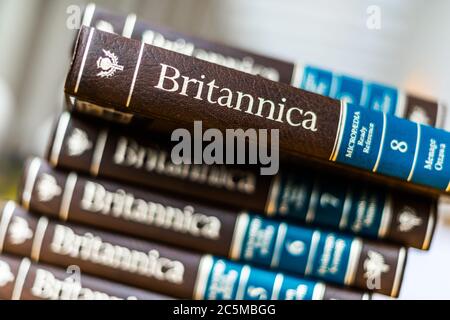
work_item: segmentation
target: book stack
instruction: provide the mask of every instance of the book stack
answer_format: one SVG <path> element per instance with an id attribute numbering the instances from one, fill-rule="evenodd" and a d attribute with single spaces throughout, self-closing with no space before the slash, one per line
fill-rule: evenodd
<path id="1" fill-rule="evenodd" d="M 25 165 L 18 201 L 3 204 L 0 221 L 0 277 L 0 298 L 5 299 L 234 299 L 253 300 L 368 299 L 373 292 L 393 297 L 399 295 L 409 247 L 428 250 L 436 222 L 438 195 L 449 191 L 449 132 L 439 129 L 444 113 L 440 104 L 406 94 L 397 89 L 312 67 L 280 61 L 161 28 L 138 20 L 135 15 L 121 16 L 88 5 L 74 49 L 72 63 L 65 83 L 66 109 L 58 118 L 45 158 L 31 158 Z M 208 163 L 186 157 L 179 161 L 175 159 L 171 133 L 178 128 L 180 135 L 202 137 L 208 135 L 217 137 L 230 129 L 274 130 L 271 137 L 281 156 L 280 171 L 266 176 L 261 165 L 232 163 L 235 148 L 219 151 L 220 144 L 215 145 L 213 155 L 226 154 L 227 161 Z M 251 158 L 252 139 L 248 137 L 237 153 L 244 151 L 244 158 Z M 64 279 L 67 268 L 74 274 Z M 199 141 L 194 139 L 194 155 Z"/>

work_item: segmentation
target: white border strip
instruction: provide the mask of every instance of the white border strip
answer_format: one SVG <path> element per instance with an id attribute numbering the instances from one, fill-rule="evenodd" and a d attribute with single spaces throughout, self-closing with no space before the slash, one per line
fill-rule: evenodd
<path id="1" fill-rule="evenodd" d="M 87 26 L 91 26 L 92 21 L 96 8 L 96 7 L 95 3 L 91 3 L 86 6 L 82 22 L 82 25 Z"/>
<path id="2" fill-rule="evenodd" d="M 245 295 L 245 289 L 247 285 L 251 270 L 251 267 L 247 265 L 244 265 L 241 271 L 240 276 L 238 287 L 236 295 L 236 300 L 243 300 Z"/>
<path id="3" fill-rule="evenodd" d="M 378 154 L 376 162 L 372 170 L 372 172 L 377 172 L 378 168 L 381 158 L 383 150 L 385 137 L 386 131 L 387 121 L 387 117 L 385 113 L 383 111 L 383 120 L 382 133 L 380 145 Z"/>
<path id="4" fill-rule="evenodd" d="M 404 267 L 406 260 L 407 250 L 403 247 L 401 247 L 399 251 L 398 260 L 395 276 L 392 289 L 391 292 L 391 296 L 393 297 L 397 297 L 399 292 L 400 283 L 403 275 Z"/>
<path id="5" fill-rule="evenodd" d="M 280 181 L 281 179 L 279 175 L 276 175 L 273 179 L 271 183 L 269 194 L 265 208 L 266 215 L 270 217 L 270 216 L 274 216 L 277 209 L 275 206 L 276 206 L 276 201 L 279 195 L 280 189 Z"/>
<path id="6" fill-rule="evenodd" d="M 2 253 L 5 240 L 9 225 L 13 214 L 16 207 L 15 203 L 12 201 L 8 201 L 5 205 L 1 214 L 0 223 L 0 254 Z"/>
<path id="7" fill-rule="evenodd" d="M 291 85 L 297 88 L 301 89 L 301 85 L 302 85 L 304 71 L 305 65 L 301 63 L 295 63 L 291 81 Z"/>
<path id="8" fill-rule="evenodd" d="M 72 172 L 67 177 L 65 185 L 64 192 L 62 197 L 61 204 L 59 212 L 59 218 L 63 221 L 67 221 L 69 216 L 69 211 L 74 191 L 77 181 L 78 175 Z"/>
<path id="9" fill-rule="evenodd" d="M 129 14 L 126 19 L 123 30 L 122 35 L 122 36 L 127 38 L 131 38 L 132 34 L 134 30 L 137 18 L 138 17 L 134 14 Z"/>
<path id="10" fill-rule="evenodd" d="M 70 122 L 71 116 L 69 112 L 65 112 L 63 113 L 62 113 L 58 121 L 56 132 L 54 138 L 50 156 L 50 162 L 53 166 L 57 166 L 58 162 L 59 162 L 59 158 L 64 140 L 64 137 L 68 128 L 68 126 Z"/>
<path id="11" fill-rule="evenodd" d="M 312 300 L 323 300 L 325 294 L 326 286 L 322 283 L 317 283 L 314 287 L 312 296 Z"/>
<path id="12" fill-rule="evenodd" d="M 397 90 L 397 102 L 396 106 L 395 115 L 401 118 L 405 118 L 406 114 L 405 115 L 406 109 L 406 95 L 403 91 L 399 90 Z"/>
<path id="13" fill-rule="evenodd" d="M 344 284 L 347 285 L 351 285 L 354 283 L 362 249 L 362 242 L 359 238 L 355 238 L 352 242 L 350 250 L 350 254 L 347 268 L 344 280 Z"/>
<path id="14" fill-rule="evenodd" d="M 280 223 L 278 230 L 278 234 L 277 235 L 274 249 L 274 253 L 272 257 L 271 264 L 270 266 L 273 268 L 278 267 L 282 249 L 285 239 L 288 227 L 287 227 L 286 223 Z"/>
<path id="15" fill-rule="evenodd" d="M 207 282 L 209 276 L 212 271 L 213 263 L 213 259 L 211 255 L 206 255 L 201 258 L 194 287 L 194 294 L 193 296 L 194 300 L 203 300 L 205 297 Z"/>
<path id="16" fill-rule="evenodd" d="M 411 180 L 413 177 L 416 165 L 419 152 L 420 148 L 421 129 L 421 126 L 418 122 L 417 125 L 417 133 L 416 146 L 415 151 L 414 158 L 411 170 L 407 179 L 407 181 L 411 181 Z"/>
<path id="17" fill-rule="evenodd" d="M 20 264 L 17 274 L 12 295 L 10 300 L 20 300 L 25 282 L 27 276 L 31 265 L 30 259 L 24 258 Z"/>
<path id="18" fill-rule="evenodd" d="M 282 285 L 284 281 L 284 277 L 283 274 L 278 273 L 275 279 L 273 288 L 272 293 L 270 300 L 278 300 Z"/>
<path id="19" fill-rule="evenodd" d="M 426 250 L 429 249 L 431 241 L 431 239 L 435 225 L 436 219 L 436 207 L 437 206 L 433 205 L 433 208 L 428 220 L 426 232 L 423 244 L 422 245 L 422 250 Z"/>
<path id="20" fill-rule="evenodd" d="M 340 147 L 345 129 L 345 124 L 347 116 L 347 102 L 343 100 L 340 101 L 341 108 L 340 113 L 339 122 L 334 145 L 332 152 L 329 158 L 329 160 L 335 162 L 338 156 Z"/>
<path id="21" fill-rule="evenodd" d="M 381 238 L 385 237 L 388 231 L 392 221 L 392 199 L 391 194 L 387 194 L 386 197 L 382 215 L 380 225 L 378 232 L 378 236 Z"/>
<path id="22" fill-rule="evenodd" d="M 139 71 L 141 63 L 143 52 L 145 47 L 145 43 L 143 41 L 140 48 L 140 50 L 139 55 L 137 61 L 133 77 L 129 93 L 126 104 L 126 107 L 129 107 L 131 102 L 132 97 L 134 90 L 136 81 Z"/>
<path id="23" fill-rule="evenodd" d="M 26 178 L 24 187 L 22 193 L 22 206 L 28 211 L 30 207 L 30 203 L 36 179 L 41 165 L 41 161 L 40 159 L 36 157 L 31 162 L 28 168 L 27 176 Z"/>
<path id="24" fill-rule="evenodd" d="M 93 35 L 95 30 L 96 29 L 92 28 L 91 29 L 89 33 L 88 39 L 83 56 L 80 68 L 78 75 L 76 85 L 75 83 L 74 93 L 77 93 L 79 88 L 80 83 L 81 81 L 85 66 L 87 58 L 91 44 Z"/>
<path id="25" fill-rule="evenodd" d="M 240 258 L 242 247 L 243 240 L 245 236 L 246 230 L 248 229 L 249 221 L 250 219 L 248 214 L 246 213 L 241 213 L 236 220 L 230 248 L 229 253 L 230 258 L 236 260 Z"/>
<path id="26" fill-rule="evenodd" d="M 350 214 L 350 210 L 352 206 L 352 201 L 353 203 L 352 197 L 353 195 L 352 188 L 348 187 L 346 191 L 345 199 L 344 201 L 343 210 L 339 223 L 339 229 L 343 230 L 341 229 L 347 228 L 348 224 L 348 219 Z"/>
<path id="27" fill-rule="evenodd" d="M 108 136 L 108 130 L 102 130 L 98 135 L 94 151 L 90 168 L 90 173 L 95 176 L 97 176 L 99 172 L 103 155 L 105 149 L 106 143 Z"/>
<path id="28" fill-rule="evenodd" d="M 38 221 L 36 228 L 34 237 L 31 250 L 31 257 L 35 262 L 39 261 L 42 244 L 49 221 L 46 217 L 41 217 Z"/>
<path id="29" fill-rule="evenodd" d="M 311 245 L 307 260 L 307 265 L 305 271 L 305 275 L 310 275 L 312 271 L 314 260 L 316 253 L 317 247 L 321 237 L 320 231 L 315 230 L 312 236 Z"/>

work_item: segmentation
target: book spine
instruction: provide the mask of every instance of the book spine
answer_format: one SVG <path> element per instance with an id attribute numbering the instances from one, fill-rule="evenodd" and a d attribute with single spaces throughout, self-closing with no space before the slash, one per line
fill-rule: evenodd
<path id="1" fill-rule="evenodd" d="M 280 129 L 280 151 L 339 163 L 443 191 L 450 191 L 450 162 L 448 158 L 450 133 L 385 114 L 335 100 L 231 69 L 95 29 L 82 26 L 79 36 L 71 67 L 66 80 L 65 89 L 66 93 L 88 102 L 110 108 L 181 123 L 191 123 L 202 118 L 204 126 L 224 131 L 231 128 Z"/>
<path id="2" fill-rule="evenodd" d="M 338 176 L 329 175 L 325 178 L 310 169 L 297 166 L 295 170 L 288 170 L 275 176 L 261 176 L 257 170 L 229 166 L 195 165 L 177 165 L 171 162 L 170 147 L 144 131 L 134 131 L 129 127 L 116 126 L 84 117 L 63 113 L 57 123 L 49 146 L 48 159 L 53 166 L 90 174 L 96 176 L 162 190 L 229 207 L 233 206 L 236 210 L 246 210 L 272 217 L 278 217 L 297 223 L 314 225 L 371 238 L 378 238 L 421 249 L 428 249 L 431 241 L 436 220 L 436 199 L 433 197 L 375 187 L 368 187 Z"/>
<path id="3" fill-rule="evenodd" d="M 440 102 L 412 95 L 394 87 L 374 82 L 339 73 L 334 71 L 306 64 L 295 66 L 299 71 L 297 77 L 296 86 L 304 90 L 327 96 L 334 99 L 344 100 L 348 103 L 355 104 L 366 108 L 370 110 L 379 111 L 419 123 L 436 127 L 441 127 L 445 124 L 446 108 L 444 104 Z"/>
<path id="4" fill-rule="evenodd" d="M 344 99 L 348 102 L 362 106 L 372 110 L 382 111 L 422 123 L 437 127 L 441 127 L 444 122 L 445 107 L 437 102 L 417 97 L 406 93 L 399 89 L 379 83 L 368 81 L 310 65 L 298 63 L 291 63 L 263 56 L 175 31 L 138 19 L 135 14 L 123 15 L 118 15 L 91 4 L 87 6 L 84 15 L 83 24 L 101 30 L 120 35 L 183 54 L 252 74 L 261 76 L 271 80 L 289 84 L 305 90 L 337 99 Z"/>
<path id="5" fill-rule="evenodd" d="M 190 35 L 184 34 L 139 20 L 135 14 L 123 15 L 118 15 L 91 4 L 86 7 L 82 23 L 85 26 L 91 26 L 104 31 L 121 35 L 125 37 L 135 39 L 189 56 L 190 56 L 254 75 L 260 76 L 270 80 L 290 84 L 295 74 L 295 65 L 296 64 L 268 57 L 262 55 L 198 38 Z"/>
<path id="6" fill-rule="evenodd" d="M 184 299 L 212 297 L 215 291 L 223 290 L 227 292 L 213 296 L 218 299 L 259 298 L 250 294 L 255 287 L 268 292 L 277 292 L 270 297 L 282 299 L 361 299 L 367 297 L 366 294 L 335 288 L 331 288 L 321 283 L 259 269 L 245 265 L 166 246 L 80 226 L 55 222 L 46 218 L 32 215 L 12 202 L 7 202 L 1 211 L 0 222 L 0 250 L 6 253 L 27 257 L 35 261 L 66 268 L 75 264 L 86 273 L 140 288 Z M 306 291 L 304 295 L 287 295 L 297 290 L 301 292 Z M 48 195 L 58 190 L 47 189 L 44 193 Z"/>
<path id="7" fill-rule="evenodd" d="M 83 274 L 74 266 L 65 272 L 64 270 L 43 264 L 32 263 L 29 258 L 21 258 L 5 255 L 0 255 L 0 299 L 7 300 L 164 300 L 171 299 L 169 297 L 138 289 Z"/>
<path id="8" fill-rule="evenodd" d="M 27 188 L 22 191 L 22 204 L 26 209 L 61 219 L 83 223 L 173 245 L 230 258 L 237 261 L 246 262 L 303 276 L 307 276 L 341 285 L 353 286 L 363 290 L 374 289 L 370 286 L 374 280 L 367 277 L 369 262 L 359 263 L 373 259 L 369 255 L 377 255 L 385 264 L 390 271 L 378 274 L 380 285 L 377 292 L 394 296 L 398 294 L 405 258 L 405 249 L 389 245 L 377 244 L 354 237 L 341 234 L 292 225 L 246 213 L 239 213 L 201 205 L 192 201 L 186 201 L 100 180 L 82 178 L 73 173 L 68 175 L 56 172 L 36 158 L 30 162 L 24 181 Z M 45 188 L 62 190 L 46 198 L 39 197 Z"/>

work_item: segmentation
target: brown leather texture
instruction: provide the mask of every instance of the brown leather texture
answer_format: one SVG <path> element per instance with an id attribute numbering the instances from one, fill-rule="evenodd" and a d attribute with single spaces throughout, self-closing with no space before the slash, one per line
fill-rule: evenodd
<path id="1" fill-rule="evenodd" d="M 293 63 L 280 60 L 265 56 L 252 52 L 233 47 L 172 30 L 143 20 L 138 19 L 135 23 L 130 38 L 138 40 L 146 40 L 164 47 L 170 47 L 175 51 L 188 55 L 199 57 L 206 59 L 214 59 L 219 63 L 223 63 L 229 65 L 234 65 L 236 69 L 284 83 L 290 84 L 293 76 L 295 66 Z M 102 8 L 96 7 L 91 19 L 90 26 L 95 27 L 100 27 L 107 22 L 109 31 L 118 34 L 123 34 L 127 17 L 126 15 L 119 15 Z M 230 63 L 231 59 L 234 63 Z"/>
<path id="2" fill-rule="evenodd" d="M 76 265 L 85 273 L 165 295 L 186 299 L 193 299 L 193 292 L 201 256 L 193 252 L 168 247 L 158 244 L 127 237 L 73 224 L 58 222 L 50 219 L 46 225 L 42 223 L 46 218 L 29 213 L 22 208 L 15 206 L 9 222 L 4 220 L 7 235 L 3 248 L 4 253 L 33 258 L 36 262 L 48 264 L 62 268 Z M 113 267 L 106 265 L 114 262 L 107 260 L 101 260 L 99 256 L 95 256 L 91 250 L 99 250 L 96 245 L 90 246 L 85 242 L 94 239 L 103 243 L 105 251 L 120 247 L 118 252 L 137 251 L 143 254 L 157 250 L 160 258 L 182 262 L 184 269 L 182 282 L 176 283 L 150 276 L 146 276 L 137 270 L 125 270 L 119 266 Z M 350 289 L 328 286 L 324 286 L 325 292 L 324 299 L 361 299 L 364 295 L 358 292 L 352 293 Z M 61 229 L 65 230 L 68 240 L 61 242 Z M 72 251 L 71 246 L 85 245 L 80 251 Z M 0 218 L 5 214 L 5 207 L 2 203 Z M 84 240 L 74 240 L 73 236 L 83 236 Z M 19 264 L 13 265 L 13 270 L 17 270 Z"/>
<path id="3" fill-rule="evenodd" d="M 6 237 L 4 245 L 3 252 L 25 257 L 31 257 L 36 261 L 66 268 L 72 265 L 78 266 L 83 272 L 128 285 L 179 298 L 192 298 L 195 280 L 201 256 L 193 252 L 180 250 L 155 243 L 143 241 L 76 225 L 62 223 L 51 220 L 43 231 L 42 246 L 33 248 L 38 223 L 44 219 L 31 214 L 19 207 L 15 207 L 7 231 L 10 235 L 15 233 L 11 228 L 15 228 L 17 223 L 27 227 L 27 237 L 17 241 L 11 236 Z M 95 239 L 105 244 L 104 250 L 110 250 L 114 248 L 120 252 L 133 251 L 138 256 L 152 253 L 152 257 L 158 251 L 163 270 L 167 276 L 172 267 L 181 263 L 184 269 L 181 282 L 174 278 L 170 281 L 166 278 L 157 276 L 153 272 L 145 273 L 132 269 L 123 269 L 121 264 L 112 268 L 114 262 L 110 260 L 93 260 L 98 258 L 91 256 L 89 260 L 85 255 L 70 253 L 70 245 L 80 245 L 72 236 L 80 236 L 86 239 Z M 62 247 L 55 251 L 54 245 L 58 229 L 63 230 L 69 235 L 66 244 L 62 243 Z M 153 264 L 149 265 L 142 265 L 143 268 L 153 268 Z M 127 263 L 127 261 L 120 262 Z"/>
<path id="4" fill-rule="evenodd" d="M 247 210 L 261 214 L 267 214 L 267 204 L 270 194 L 272 182 L 276 177 L 260 175 L 257 168 L 244 166 L 242 167 L 226 165 L 219 166 L 203 165 L 181 167 L 173 164 L 170 159 L 171 146 L 167 142 L 169 137 L 144 130 L 136 130 L 132 124 L 124 125 L 113 124 L 85 115 L 64 113 L 59 119 L 50 140 L 47 157 L 55 167 L 87 174 L 89 173 L 98 138 L 101 132 L 107 132 L 107 138 L 97 176 L 155 190 L 157 194 L 164 190 L 171 199 L 180 198 L 194 204 L 207 204 L 210 212 L 219 212 L 211 209 L 221 207 L 226 211 L 236 213 L 242 210 Z M 335 172 L 327 172 L 322 168 L 316 168 L 296 161 L 295 163 L 281 162 L 281 172 L 278 176 L 290 176 L 301 181 L 313 178 L 316 184 L 328 194 L 338 191 L 346 190 L 351 193 L 361 193 L 362 200 L 372 198 L 384 198 L 387 203 L 380 214 L 390 214 L 389 224 L 383 239 L 410 247 L 428 250 L 435 223 L 436 201 L 435 197 L 381 186 L 373 182 L 364 183 Z M 70 146 L 73 138 L 82 134 L 87 147 L 76 154 L 71 153 Z M 121 154 L 121 144 L 126 145 L 128 158 L 137 159 L 139 154 L 145 154 L 141 161 L 117 161 L 115 154 Z M 245 192 L 246 188 L 230 187 L 229 181 L 237 182 L 252 181 L 252 192 Z M 307 222 L 292 216 L 285 217 L 293 223 L 310 224 L 328 228 L 337 226 L 321 225 L 315 221 Z M 67 117 L 70 117 L 64 131 L 58 129 Z M 208 179 L 199 179 L 195 172 L 203 172 Z M 62 141 L 62 147 L 52 155 L 58 141 Z M 405 228 L 408 218 L 413 225 Z M 342 211 L 333 213 L 342 215 Z M 56 137 L 57 130 L 60 136 Z"/>
<path id="5" fill-rule="evenodd" d="M 236 235 L 235 228 L 237 213 L 195 204 L 122 185 L 111 182 L 77 176 L 71 191 L 67 189 L 71 184 L 68 177 L 74 178 L 74 173 L 69 174 L 51 169 L 45 162 L 41 162 L 37 174 L 33 177 L 34 173 L 30 173 L 30 166 L 26 166 L 24 180 L 35 180 L 33 190 L 26 190 L 26 194 L 31 192 L 31 200 L 29 204 L 25 203 L 29 210 L 53 217 L 84 224 L 154 241 L 162 242 L 179 247 L 222 256 L 229 257 L 232 240 Z M 185 226 L 189 218 L 174 220 L 170 219 L 175 212 L 173 208 L 178 208 L 180 216 L 187 205 L 195 209 L 195 214 L 202 214 L 215 221 L 220 223 L 220 231 L 217 238 L 210 238 L 211 233 L 199 234 L 190 233 L 191 228 Z M 385 288 L 394 284 L 396 258 L 401 248 L 380 242 L 363 241 L 363 247 L 370 247 L 376 256 L 383 261 L 387 261 L 390 273 L 382 274 L 380 278 L 383 282 L 382 293 L 389 294 Z M 53 188 L 60 188 L 61 192 L 50 198 L 41 200 L 42 182 L 54 180 Z M 365 274 L 369 268 L 361 263 L 358 270 L 351 271 L 360 276 L 354 286 L 366 291 Z M 70 205 L 67 205 L 67 213 L 61 212 L 64 207 L 63 201 L 70 199 Z M 138 205 L 132 209 L 130 201 L 141 201 Z M 368 258 L 362 255 L 355 257 L 358 261 Z M 154 216 L 149 213 L 150 210 L 160 210 Z M 136 213 L 132 216 L 132 210 L 140 212 L 140 216 Z M 136 210 L 140 204 L 145 209 Z M 211 230 L 217 231 L 215 227 Z M 143 216 L 147 211 L 148 215 Z"/>
<path id="6" fill-rule="evenodd" d="M 70 203 L 66 220 L 129 235 L 135 237 L 157 241 L 184 248 L 221 256 L 228 256 L 234 232 L 238 212 L 221 209 L 217 207 L 204 205 L 198 202 L 185 200 L 181 198 L 99 179 L 78 175 L 74 178 L 74 172 L 70 176 L 65 172 L 52 169 L 45 161 L 41 161 L 39 169 L 31 195 L 29 206 L 30 211 L 41 213 L 56 219 L 61 218 L 61 211 L 64 194 L 69 195 Z M 39 183 L 50 176 L 63 191 L 49 200 L 43 201 L 39 198 Z M 68 178 L 76 179 L 73 191 L 68 190 Z M 24 171 L 24 178 L 30 177 L 29 161 Z"/>
<path id="7" fill-rule="evenodd" d="M 14 298 L 18 300 L 167 300 L 172 298 L 162 295 L 112 282 L 80 273 L 76 275 L 66 272 L 65 270 L 44 264 L 30 263 L 29 258 L 22 258 L 2 254 L 0 257 L 0 263 L 7 265 L 15 280 L 11 280 L 8 284 L 0 289 L 0 299 L 9 300 L 13 298 L 14 285 L 19 279 L 18 275 L 19 267 L 23 264 L 25 275 L 20 275 L 25 277 L 20 295 Z"/>
<path id="8" fill-rule="evenodd" d="M 340 115 L 339 101 L 294 88 L 288 85 L 275 82 L 149 45 L 145 45 L 141 61 L 129 107 L 126 107 L 141 47 L 140 42 L 84 27 L 80 31 L 73 61 L 66 81 L 65 92 L 85 101 L 126 112 L 133 112 L 152 118 L 159 118 L 182 123 L 191 123 L 197 120 L 203 120 L 206 127 L 222 130 L 236 128 L 246 129 L 250 128 L 261 129 L 280 129 L 280 149 L 286 152 L 299 153 L 323 159 L 329 159 L 334 146 Z M 262 117 L 242 111 L 232 110 L 190 97 L 196 94 L 197 90 L 191 87 L 187 90 L 187 96 L 156 89 L 162 68 L 161 63 L 177 68 L 183 76 L 198 79 L 205 78 L 205 83 L 215 79 L 218 87 L 225 87 L 234 92 L 243 92 L 254 97 L 255 102 L 258 98 L 269 99 L 276 104 L 286 100 L 285 113 L 290 108 L 300 108 L 304 113 L 311 112 L 317 115 L 316 132 L 300 127 L 265 119 L 271 115 L 264 109 Z M 124 70 L 108 78 L 100 79 L 97 63 L 105 54 L 104 50 L 113 51 Z M 89 50 L 85 55 L 91 32 L 93 32 Z"/>
<path id="9" fill-rule="evenodd" d="M 98 171 L 94 175 L 133 184 L 142 187 L 155 189 L 204 200 L 214 205 L 219 205 L 241 210 L 250 210 L 258 212 L 264 212 L 273 177 L 260 175 L 258 168 L 249 166 L 213 165 L 200 164 L 196 165 L 176 165 L 170 160 L 171 146 L 166 142 L 170 139 L 165 136 L 142 130 L 138 130 L 133 126 L 117 126 L 96 119 L 84 117 L 80 115 L 66 113 L 62 117 L 71 117 L 62 135 L 62 147 L 52 156 L 51 154 L 55 146 L 56 132 L 62 119 L 59 119 L 49 143 L 47 157 L 52 165 L 59 167 L 84 173 L 92 173 L 90 169 L 92 164 L 95 150 L 100 133 L 104 132 L 107 136 Z M 84 133 L 90 147 L 75 155 L 71 153 L 67 144 L 76 131 Z M 114 156 L 121 153 L 120 161 Z M 122 152 L 117 152 L 123 148 L 127 148 Z M 138 154 L 140 161 L 135 161 Z"/>

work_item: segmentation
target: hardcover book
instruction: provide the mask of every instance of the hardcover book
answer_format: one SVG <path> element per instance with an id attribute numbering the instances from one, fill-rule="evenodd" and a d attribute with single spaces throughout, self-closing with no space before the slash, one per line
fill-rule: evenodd
<path id="1" fill-rule="evenodd" d="M 401 180 L 405 182 L 422 185 L 443 192 L 449 191 L 450 163 L 447 156 L 450 137 L 448 132 L 412 122 L 383 113 L 370 110 L 268 80 L 126 38 L 82 26 L 65 86 L 66 93 L 91 103 L 113 109 L 186 124 L 202 119 L 205 127 L 223 130 L 230 128 L 280 129 L 280 150 L 289 154 L 311 157 L 324 161 L 334 162 Z"/>
<path id="2" fill-rule="evenodd" d="M 307 167 L 296 166 L 295 171 L 282 164 L 282 171 L 274 176 L 260 175 L 258 170 L 243 166 L 211 165 L 176 165 L 171 161 L 169 145 L 151 133 L 144 131 L 133 131 L 130 125 L 125 126 L 111 125 L 95 119 L 63 113 L 57 122 L 49 147 L 48 159 L 53 166 L 116 180 L 171 193 L 175 195 L 183 195 L 224 207 L 233 207 L 229 211 L 235 213 L 243 210 L 283 219 L 296 223 L 318 226 L 375 239 L 381 239 L 422 249 L 429 249 L 436 220 L 436 201 L 435 197 L 374 186 L 370 186 L 335 175 L 321 175 Z M 54 175 L 62 174 L 51 170 L 39 160 L 34 160 L 40 164 L 39 169 Z M 31 174 L 28 166 L 24 176 Z"/>
<path id="3" fill-rule="evenodd" d="M 77 266 L 72 266 L 65 270 L 43 264 L 32 263 L 28 258 L 22 258 L 5 255 L 0 255 L 0 299 L 7 300 L 163 300 L 170 299 L 169 297 L 130 287 L 87 275 L 82 274 Z"/>
<path id="4" fill-rule="evenodd" d="M 172 245 L 229 258 L 239 261 L 348 286 L 354 286 L 364 290 L 370 289 L 370 283 L 380 280 L 379 292 L 396 296 L 399 289 L 407 251 L 403 248 L 376 242 L 364 241 L 359 238 L 338 233 L 298 226 L 261 217 L 251 213 L 231 211 L 153 192 L 143 191 L 105 181 L 86 179 L 73 173 L 66 175 L 57 173 L 35 158 L 27 168 L 21 195 L 24 208 L 53 217 L 102 228 Z M 385 271 L 376 275 L 376 279 L 368 273 L 372 256 L 377 256 L 387 267 Z M 48 190 L 59 190 L 59 193 L 51 193 L 46 197 L 40 197 Z"/>
<path id="5" fill-rule="evenodd" d="M 414 96 L 391 86 L 361 79 L 308 64 L 287 62 L 203 39 L 172 30 L 138 19 L 135 14 L 119 15 L 103 9 L 93 4 L 89 4 L 86 8 L 83 19 L 83 25 L 94 27 L 100 30 L 118 34 L 156 46 L 244 72 L 291 85 L 312 92 L 338 99 L 344 99 L 348 102 L 362 106 L 372 110 L 381 111 L 418 122 L 438 127 L 442 126 L 446 111 L 443 104 Z"/>
<path id="6" fill-rule="evenodd" d="M 144 241 L 87 227 L 53 221 L 43 217 L 37 217 L 16 206 L 13 202 L 7 202 L 3 207 L 0 219 L 0 230 L 4 231 L 4 239 L 0 248 L 3 252 L 30 258 L 36 262 L 46 263 L 65 268 L 72 265 L 77 265 L 86 273 L 147 290 L 183 299 L 269 299 L 293 300 L 330 299 L 360 299 L 367 298 L 367 294 L 351 291 L 346 289 L 334 288 L 319 282 L 268 271 L 214 257 L 163 245 L 159 243 Z M 49 188 L 44 196 L 49 196 Z"/>

